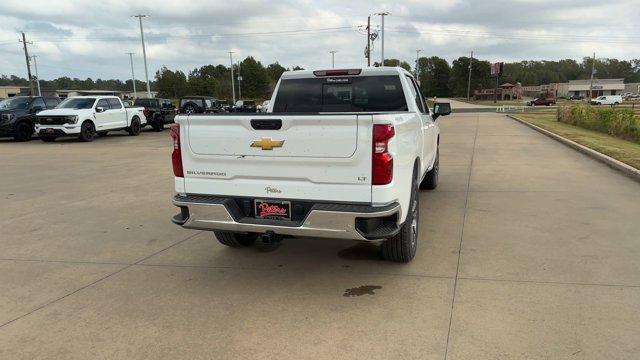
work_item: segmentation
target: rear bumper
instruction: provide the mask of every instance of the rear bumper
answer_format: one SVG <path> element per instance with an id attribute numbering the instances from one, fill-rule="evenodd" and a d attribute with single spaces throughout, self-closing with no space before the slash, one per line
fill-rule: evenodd
<path id="1" fill-rule="evenodd" d="M 176 224 L 189 229 L 263 233 L 271 231 L 277 234 L 304 237 L 337 238 L 370 241 L 384 239 L 395 235 L 399 232 L 400 206 L 397 202 L 380 208 L 366 205 L 316 203 L 301 221 L 291 221 L 260 219 L 241 215 L 234 207 L 236 203 L 230 198 L 194 195 L 181 196 L 177 195 L 173 199 L 173 204 L 181 209 L 181 212 L 173 217 L 172 221 Z"/>

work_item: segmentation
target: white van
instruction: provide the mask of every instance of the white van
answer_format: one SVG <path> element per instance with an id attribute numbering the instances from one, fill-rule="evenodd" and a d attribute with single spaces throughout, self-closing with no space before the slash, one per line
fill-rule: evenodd
<path id="1" fill-rule="evenodd" d="M 601 96 L 591 100 L 591 104 L 596 105 L 617 105 L 623 102 L 621 95 L 607 95 L 605 96 Z"/>

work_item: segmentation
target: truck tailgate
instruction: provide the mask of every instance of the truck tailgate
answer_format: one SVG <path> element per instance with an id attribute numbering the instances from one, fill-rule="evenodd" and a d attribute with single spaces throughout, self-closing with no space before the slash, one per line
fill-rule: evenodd
<path id="1" fill-rule="evenodd" d="M 371 201 L 371 159 L 372 115 L 345 114 L 341 115 L 244 115 L 198 115 L 178 118 L 177 122 L 181 124 L 182 156 L 185 180 L 185 192 L 195 194 L 315 200 L 339 202 L 343 201 L 367 203 Z"/>

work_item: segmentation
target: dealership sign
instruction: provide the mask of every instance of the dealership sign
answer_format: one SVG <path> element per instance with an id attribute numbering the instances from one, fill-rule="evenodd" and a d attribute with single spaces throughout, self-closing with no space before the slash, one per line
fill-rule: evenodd
<path id="1" fill-rule="evenodd" d="M 500 77 L 503 73 L 504 62 L 499 62 L 497 63 L 493 63 L 491 66 L 491 77 Z"/>

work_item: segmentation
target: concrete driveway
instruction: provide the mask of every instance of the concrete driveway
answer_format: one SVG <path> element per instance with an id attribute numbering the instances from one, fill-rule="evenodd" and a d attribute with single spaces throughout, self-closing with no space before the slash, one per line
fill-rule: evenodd
<path id="1" fill-rule="evenodd" d="M 438 102 L 448 102 L 450 103 L 453 110 L 462 110 L 467 111 L 475 109 L 481 109 L 483 110 L 494 109 L 497 107 L 495 106 L 481 105 L 469 103 L 452 99 L 446 98 L 437 98 Z"/>
<path id="2" fill-rule="evenodd" d="M 139 137 L 111 136 L 87 144 L 69 140 L 49 144 L 0 141 L 0 194 L 3 215 L 0 226 L 0 359 L 553 359 L 637 359 L 640 352 L 640 185 L 524 126 L 499 115 L 465 113 L 441 119 L 441 182 L 437 191 L 422 193 L 419 253 L 412 263 L 405 265 L 381 262 L 375 247 L 342 240 L 298 239 L 285 241 L 279 248 L 228 249 L 218 244 L 209 233 L 184 230 L 168 221 L 176 211 L 170 204 L 172 189 L 169 134 L 146 132 Z"/>

